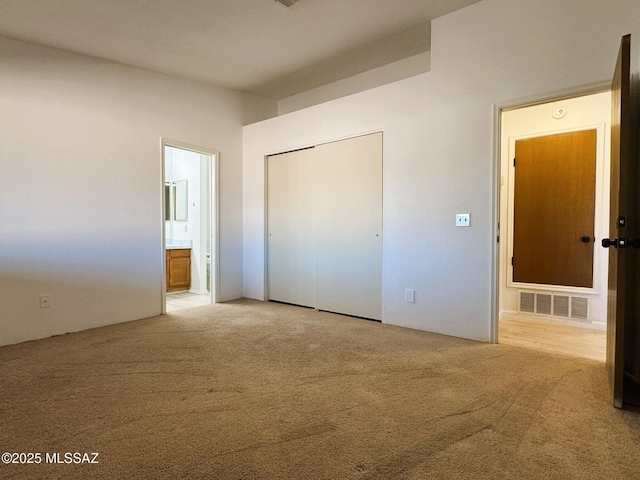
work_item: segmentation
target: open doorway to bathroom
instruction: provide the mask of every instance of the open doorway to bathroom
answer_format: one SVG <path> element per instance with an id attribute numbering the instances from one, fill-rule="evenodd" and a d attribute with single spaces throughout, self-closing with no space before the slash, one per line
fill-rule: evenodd
<path id="1" fill-rule="evenodd" d="M 163 178 L 163 204 L 164 274 L 162 280 L 163 314 L 217 302 L 218 272 L 218 163 L 219 153 L 213 150 L 170 140 L 162 139 Z"/>

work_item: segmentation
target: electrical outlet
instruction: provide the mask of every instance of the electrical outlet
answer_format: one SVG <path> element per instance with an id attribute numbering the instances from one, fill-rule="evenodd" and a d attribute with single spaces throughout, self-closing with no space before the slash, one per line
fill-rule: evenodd
<path id="1" fill-rule="evenodd" d="M 470 214 L 456 214 L 456 226 L 459 227 L 469 227 L 470 225 Z"/>
<path id="2" fill-rule="evenodd" d="M 41 294 L 40 297 L 40 308 L 48 308 L 52 305 L 51 304 L 50 294 Z"/>
<path id="3" fill-rule="evenodd" d="M 411 289 L 406 289 L 405 294 L 405 299 L 406 303 L 415 303 L 415 290 Z"/>

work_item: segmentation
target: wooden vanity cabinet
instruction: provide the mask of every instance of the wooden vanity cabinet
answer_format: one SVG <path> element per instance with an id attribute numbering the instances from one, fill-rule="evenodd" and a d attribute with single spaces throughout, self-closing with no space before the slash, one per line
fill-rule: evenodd
<path id="1" fill-rule="evenodd" d="M 191 280 L 191 249 L 166 249 L 166 278 L 167 292 L 173 292 L 187 290 L 190 288 Z"/>

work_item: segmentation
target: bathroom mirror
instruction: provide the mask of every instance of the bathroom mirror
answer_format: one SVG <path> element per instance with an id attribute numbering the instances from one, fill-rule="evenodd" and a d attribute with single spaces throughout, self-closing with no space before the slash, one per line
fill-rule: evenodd
<path id="1" fill-rule="evenodd" d="M 174 196 L 175 200 L 174 209 L 174 219 L 178 221 L 188 221 L 188 201 L 187 180 L 179 180 L 174 182 Z"/>
<path id="2" fill-rule="evenodd" d="M 186 221 L 188 220 L 188 184 L 187 180 L 180 180 L 172 182 L 165 182 L 165 220 Z"/>

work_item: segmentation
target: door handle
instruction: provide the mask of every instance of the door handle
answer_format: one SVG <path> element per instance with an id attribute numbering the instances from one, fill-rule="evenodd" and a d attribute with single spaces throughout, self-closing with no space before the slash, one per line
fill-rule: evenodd
<path id="1" fill-rule="evenodd" d="M 591 241 L 591 237 L 587 236 L 583 236 L 582 238 L 581 236 L 581 241 L 584 243 L 589 243 Z"/>
<path id="2" fill-rule="evenodd" d="M 607 238 L 603 239 L 602 241 L 602 245 L 604 248 L 608 248 L 612 246 L 615 248 L 626 248 L 626 239 L 621 237 L 622 238 L 616 238 L 612 240 Z M 640 248 L 640 243 L 639 241 L 639 247 L 637 248 Z"/>

